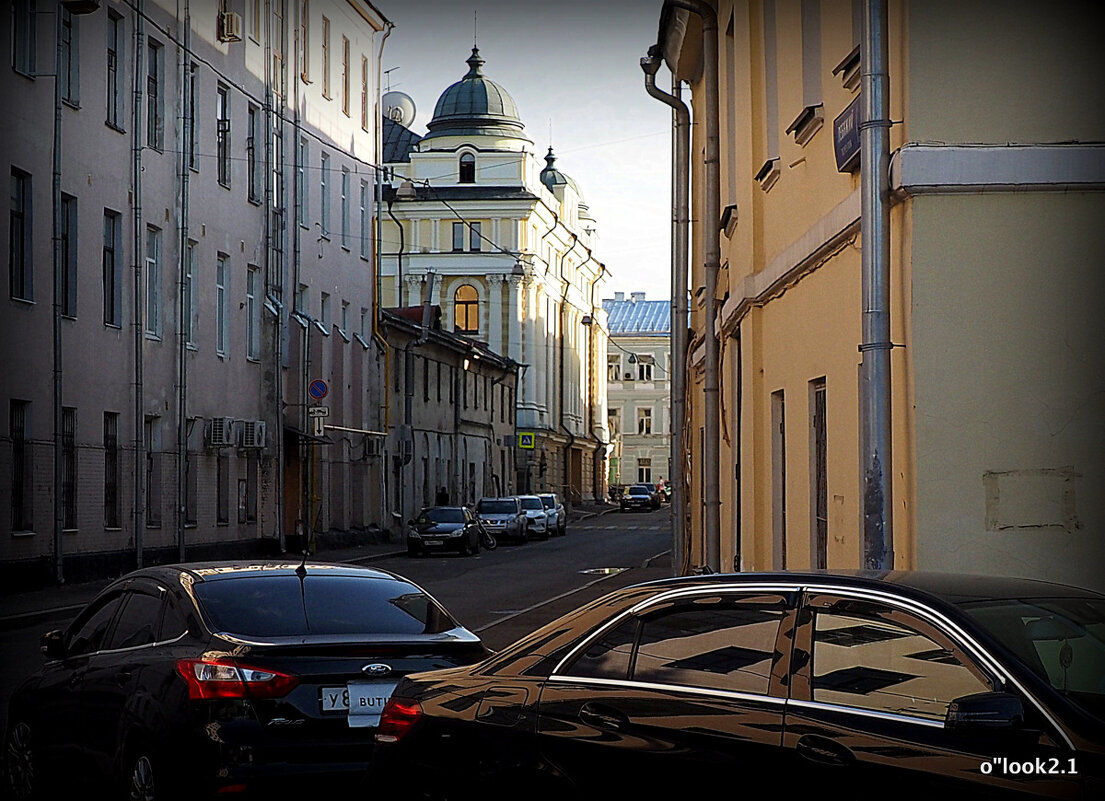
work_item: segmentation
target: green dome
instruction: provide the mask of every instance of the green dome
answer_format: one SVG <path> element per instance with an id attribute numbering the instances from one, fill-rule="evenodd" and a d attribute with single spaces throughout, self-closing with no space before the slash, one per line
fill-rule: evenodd
<path id="1" fill-rule="evenodd" d="M 483 135 L 502 136 L 529 140 L 524 133 L 524 126 L 520 118 L 514 101 L 503 88 L 483 75 L 481 68 L 485 62 L 480 56 L 478 49 L 474 47 L 468 60 L 469 70 L 462 80 L 448 87 L 437 101 L 433 117 L 427 126 L 429 132 L 423 139 L 445 136 Z"/>

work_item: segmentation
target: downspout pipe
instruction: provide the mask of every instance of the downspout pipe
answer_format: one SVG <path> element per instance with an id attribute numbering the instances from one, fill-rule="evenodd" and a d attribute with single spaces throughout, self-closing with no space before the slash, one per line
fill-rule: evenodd
<path id="1" fill-rule="evenodd" d="M 188 267 L 189 213 L 189 147 L 186 141 L 180 152 L 179 171 L 180 208 L 178 262 L 178 366 L 177 433 L 178 450 L 176 500 L 176 529 L 178 558 L 182 563 L 186 557 L 186 520 L 188 463 L 190 459 L 188 448 L 187 387 L 188 373 L 188 321 L 184 319 L 189 312 L 187 274 Z M 183 1 L 183 45 L 180 55 L 180 99 L 182 114 L 182 131 L 186 137 L 190 134 L 193 123 L 193 115 L 188 88 L 190 72 L 191 36 L 190 5 L 188 0 Z"/>
<path id="2" fill-rule="evenodd" d="M 705 566 L 709 571 L 720 572 L 720 440 L 719 343 L 715 332 L 717 311 L 716 307 L 717 281 L 720 264 L 720 153 L 718 73 L 718 23 L 715 9 L 701 0 L 666 0 L 666 6 L 683 9 L 700 16 L 702 24 L 706 136 L 704 169 L 704 291 L 705 295 L 704 326 L 705 356 L 704 373 L 704 448 L 703 459 Z"/>
<path id="3" fill-rule="evenodd" d="M 62 64 L 62 10 L 60 6 L 54 10 L 55 22 L 54 111 L 52 157 L 52 254 L 53 282 L 52 335 L 52 411 L 54 435 L 53 446 L 53 543 L 55 567 L 55 577 L 58 584 L 64 584 L 64 570 L 63 531 L 64 527 L 63 468 L 64 453 L 63 408 L 63 370 L 61 321 L 64 286 L 63 276 L 68 268 L 63 262 L 61 239 L 62 107 L 62 97 L 60 84 Z M 75 248 L 77 237 L 75 231 L 70 231 L 70 248 Z"/>
<path id="4" fill-rule="evenodd" d="M 564 449 L 563 472 L 565 490 L 571 486 L 570 477 L 570 462 L 571 450 L 577 438 L 565 424 L 565 374 L 566 346 L 565 325 L 568 303 L 567 298 L 570 285 L 564 274 L 564 264 L 568 255 L 579 242 L 577 235 L 573 233 L 571 245 L 560 258 L 559 277 L 563 284 L 563 288 L 559 314 L 560 322 L 559 329 L 559 374 L 558 423 L 560 428 L 567 434 L 569 439 Z M 567 498 L 568 492 L 563 493 Z"/>
<path id="5" fill-rule="evenodd" d="M 143 0 L 138 0 L 134 7 L 135 25 L 135 41 L 132 116 L 132 166 L 133 274 L 134 278 L 132 306 L 134 354 L 134 441 L 133 485 L 134 499 L 132 520 L 134 528 L 135 566 L 140 569 L 144 563 L 145 494 L 145 466 L 146 456 L 143 375 L 144 371 L 143 330 L 144 326 L 142 236 L 142 199 L 143 177 L 142 155 L 143 151 L 142 138 L 144 132 L 141 127 L 144 91 L 142 67 L 145 54 L 145 17 Z"/>
<path id="6" fill-rule="evenodd" d="M 673 112 L 673 163 L 671 312 L 672 328 L 671 336 L 672 362 L 671 389 L 672 425 L 670 478 L 673 486 L 673 569 L 677 575 L 685 575 L 689 570 L 686 518 L 687 505 L 684 470 L 686 443 L 685 422 L 686 400 L 686 370 L 682 368 L 686 358 L 688 345 L 688 225 L 690 112 L 679 96 L 680 82 L 673 74 L 671 95 L 655 87 L 655 76 L 661 64 L 661 48 L 656 44 L 650 48 L 648 57 L 640 59 L 647 93 L 671 107 Z"/>
<path id="7" fill-rule="evenodd" d="M 861 146 L 862 322 L 861 440 L 863 449 L 864 535 L 864 568 L 889 570 L 894 568 L 892 520 L 891 398 L 890 267 L 889 162 L 889 130 L 888 25 L 887 0 L 865 0 L 861 80 L 862 118 L 860 125 Z"/>

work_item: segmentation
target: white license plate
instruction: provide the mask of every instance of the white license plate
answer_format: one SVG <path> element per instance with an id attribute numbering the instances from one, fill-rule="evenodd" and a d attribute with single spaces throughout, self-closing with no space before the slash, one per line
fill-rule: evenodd
<path id="1" fill-rule="evenodd" d="M 378 726 L 382 710 L 396 686 L 396 682 L 351 682 L 343 687 L 325 687 L 321 689 L 320 702 L 322 712 L 337 712 L 346 711 L 348 716 L 348 726 L 353 727 L 363 727 Z"/>
<path id="2" fill-rule="evenodd" d="M 428 547 L 433 546 L 438 546 L 442 545 L 442 540 L 425 540 L 424 545 Z"/>

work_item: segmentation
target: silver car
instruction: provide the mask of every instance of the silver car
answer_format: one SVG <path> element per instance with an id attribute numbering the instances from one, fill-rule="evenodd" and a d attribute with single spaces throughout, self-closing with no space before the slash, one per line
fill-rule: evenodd
<path id="1" fill-rule="evenodd" d="M 558 536 L 563 536 L 566 532 L 567 519 L 565 508 L 554 493 L 541 493 L 539 495 L 547 511 L 549 518 L 550 533 L 554 534 Z"/>
<path id="2" fill-rule="evenodd" d="M 485 528 L 499 540 L 510 539 L 525 542 L 527 537 L 528 522 L 520 501 L 516 496 L 509 497 L 483 497 L 478 503 L 476 509 L 477 516 Z"/>
<path id="3" fill-rule="evenodd" d="M 548 539 L 550 531 L 549 515 L 540 497 L 536 495 L 522 495 L 518 497 L 528 522 L 528 533 L 543 539 Z"/>

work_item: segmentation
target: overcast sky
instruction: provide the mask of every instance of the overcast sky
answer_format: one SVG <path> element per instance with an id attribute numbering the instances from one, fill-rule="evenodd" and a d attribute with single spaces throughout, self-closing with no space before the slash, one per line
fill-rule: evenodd
<path id="1" fill-rule="evenodd" d="M 649 300 L 670 298 L 670 108 L 646 95 L 639 61 L 656 38 L 661 0 L 373 0 L 376 7 L 397 26 L 386 43 L 382 68 L 392 70 L 383 84 L 412 96 L 418 110 L 413 130 L 423 135 L 440 93 L 465 75 L 475 33 L 486 75 L 513 96 L 537 155 L 542 158 L 551 142 L 558 159 L 557 166 L 577 182 L 598 223 L 599 240 L 595 255 L 612 273 L 604 296 L 612 297 L 614 291 L 645 291 Z M 660 86 L 669 86 L 666 70 L 661 70 Z"/>

